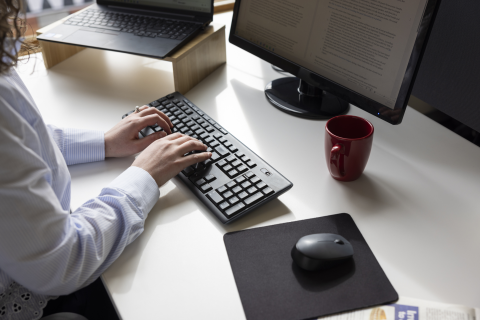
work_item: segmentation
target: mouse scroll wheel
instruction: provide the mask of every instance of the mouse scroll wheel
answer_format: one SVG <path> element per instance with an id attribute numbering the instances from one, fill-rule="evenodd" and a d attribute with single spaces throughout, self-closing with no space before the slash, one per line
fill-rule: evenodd
<path id="1" fill-rule="evenodd" d="M 344 245 L 344 242 L 342 240 L 338 239 L 337 238 L 334 242 L 341 245 Z"/>

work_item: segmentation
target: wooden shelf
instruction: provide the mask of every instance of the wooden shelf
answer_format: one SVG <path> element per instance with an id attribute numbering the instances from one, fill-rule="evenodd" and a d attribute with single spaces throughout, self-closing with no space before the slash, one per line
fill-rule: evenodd
<path id="1" fill-rule="evenodd" d="M 175 90 L 184 94 L 205 78 L 215 70 L 226 62 L 226 51 L 225 26 L 213 23 L 193 39 L 171 55 L 159 60 L 172 62 Z M 85 49 L 84 47 L 39 40 L 46 68 L 48 69 L 65 60 L 79 52 Z M 70 16 L 36 31 L 37 36 L 42 34 L 62 23 L 72 16 Z M 79 13 L 88 9 L 88 7 L 78 12 Z"/>

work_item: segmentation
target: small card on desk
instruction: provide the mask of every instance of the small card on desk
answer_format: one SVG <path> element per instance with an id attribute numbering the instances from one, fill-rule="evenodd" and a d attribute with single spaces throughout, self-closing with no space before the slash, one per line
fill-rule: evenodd
<path id="1" fill-rule="evenodd" d="M 323 316 L 392 302 L 398 300 L 398 295 L 385 274 L 350 215 L 345 213 L 276 225 L 229 233 L 225 234 L 224 240 L 233 273 L 247 319 L 252 320 L 314 319 Z M 341 235 L 352 244 L 354 251 L 353 260 L 331 269 L 320 271 L 305 271 L 294 264 L 290 254 L 292 248 L 301 237 L 318 233 L 331 233 Z"/>

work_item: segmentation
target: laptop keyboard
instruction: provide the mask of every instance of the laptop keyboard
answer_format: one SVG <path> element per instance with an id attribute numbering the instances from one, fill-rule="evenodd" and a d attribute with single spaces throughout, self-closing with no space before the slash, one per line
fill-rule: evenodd
<path id="1" fill-rule="evenodd" d="M 109 30 L 114 31 L 131 33 L 137 36 L 144 37 L 157 38 L 155 37 L 183 40 L 203 25 L 196 23 L 148 16 L 136 15 L 114 12 L 108 12 L 92 9 L 79 13 L 74 15 L 63 23 L 67 25 L 72 25 Z"/>
<path id="2" fill-rule="evenodd" d="M 154 107 L 166 114 L 174 125 L 173 132 L 180 132 L 200 140 L 209 147 L 207 151 L 212 152 L 212 157 L 205 161 L 186 168 L 178 176 L 183 182 L 207 207 L 222 223 L 229 223 L 277 197 L 288 190 L 294 185 L 261 158 L 253 152 L 200 109 L 178 92 L 176 92 L 149 103 L 149 107 Z M 139 139 L 163 129 L 156 125 L 143 129 L 139 134 Z M 121 118 L 126 117 L 134 111 L 130 111 Z"/>

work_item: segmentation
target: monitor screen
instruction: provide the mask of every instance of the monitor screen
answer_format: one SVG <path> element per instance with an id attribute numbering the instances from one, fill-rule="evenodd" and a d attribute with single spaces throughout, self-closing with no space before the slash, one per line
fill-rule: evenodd
<path id="1" fill-rule="evenodd" d="M 237 4 L 232 30 L 231 41 L 238 45 L 238 41 L 232 41 L 232 36 L 250 43 L 256 47 L 252 53 L 259 52 L 258 48 L 269 53 L 261 57 L 275 56 L 287 62 L 308 70 L 337 86 L 336 91 L 348 89 L 350 98 L 353 93 L 376 103 L 376 112 L 381 107 L 393 110 L 405 108 L 406 102 L 401 91 L 407 73 L 409 87 L 414 77 L 406 69 L 413 67 L 410 60 L 418 39 L 423 48 L 425 37 L 419 37 L 419 31 L 425 32 L 425 12 L 428 4 L 436 0 L 418 0 L 412 1 L 392 0 L 242 0 Z M 357 105 L 358 101 L 346 100 Z M 429 15 L 428 26 L 433 16 Z M 418 61 L 419 51 L 414 61 Z"/>

